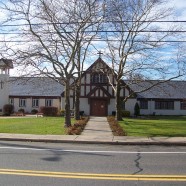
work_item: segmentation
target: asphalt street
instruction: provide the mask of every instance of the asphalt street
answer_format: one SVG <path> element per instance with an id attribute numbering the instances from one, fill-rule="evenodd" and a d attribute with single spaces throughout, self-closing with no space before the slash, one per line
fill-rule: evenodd
<path id="1" fill-rule="evenodd" d="M 136 146 L 114 145 L 67 144 L 20 142 L 13 142 L 0 141 L 0 185 L 17 186 L 30 185 L 28 186 L 42 185 L 49 186 L 66 185 L 64 186 L 73 185 L 83 186 L 86 185 L 105 185 L 109 186 L 118 185 L 175 185 L 186 185 L 186 146 Z"/>

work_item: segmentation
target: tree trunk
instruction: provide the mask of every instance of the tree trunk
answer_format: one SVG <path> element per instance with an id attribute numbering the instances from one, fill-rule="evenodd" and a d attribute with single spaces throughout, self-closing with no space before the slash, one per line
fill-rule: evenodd
<path id="1" fill-rule="evenodd" d="M 116 85 L 116 98 L 115 102 L 116 114 L 115 118 L 117 121 L 121 121 L 122 120 L 121 109 L 121 105 L 120 90 L 121 90 L 120 85 L 118 82 Z"/>
<path id="2" fill-rule="evenodd" d="M 70 104 L 70 86 L 68 80 L 65 85 L 65 127 L 70 127 L 71 125 L 71 119 Z"/>
<path id="3" fill-rule="evenodd" d="M 74 117 L 76 120 L 80 120 L 80 108 L 79 110 L 80 104 L 80 100 L 79 102 L 80 94 L 80 86 L 77 84 L 75 87 L 75 106 Z"/>

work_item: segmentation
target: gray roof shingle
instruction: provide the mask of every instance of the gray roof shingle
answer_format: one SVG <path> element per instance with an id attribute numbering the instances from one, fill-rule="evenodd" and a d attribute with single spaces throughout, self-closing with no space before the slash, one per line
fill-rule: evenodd
<path id="1" fill-rule="evenodd" d="M 12 69 L 13 68 L 13 64 L 12 60 L 8 59 L 5 59 L 1 58 L 0 61 L 0 68 L 5 68 Z"/>
<path id="2" fill-rule="evenodd" d="M 148 81 L 144 81 L 139 83 L 133 84 L 132 85 L 130 81 L 125 81 L 126 84 L 129 85 L 130 89 L 134 91 L 134 92 L 138 92 L 140 93 L 137 93 L 137 98 L 142 98 L 163 99 L 186 99 L 186 81 L 168 81 L 163 83 L 163 81 L 160 81 L 161 83 L 144 92 L 140 92 L 142 90 L 146 89 L 159 82 L 159 81 L 154 80 L 150 80 Z"/>
<path id="3" fill-rule="evenodd" d="M 9 80 L 10 86 L 10 96 L 55 96 L 60 97 L 62 92 L 63 92 L 63 85 L 50 78 L 44 77 L 18 77 L 20 78 L 14 77 L 10 77 L 10 82 Z"/>

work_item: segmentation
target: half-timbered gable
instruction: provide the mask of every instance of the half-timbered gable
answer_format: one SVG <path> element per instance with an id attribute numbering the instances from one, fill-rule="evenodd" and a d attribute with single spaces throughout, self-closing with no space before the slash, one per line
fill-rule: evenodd
<path id="1" fill-rule="evenodd" d="M 110 83 L 108 82 L 114 83 L 115 80 L 113 75 L 112 75 L 110 67 L 99 57 L 85 72 L 82 77 L 81 82 L 80 110 L 83 110 L 86 114 L 91 115 L 101 116 L 105 116 L 112 113 L 115 109 L 114 108 L 115 93 Z M 125 97 L 125 90 L 124 87 L 121 91 L 121 97 Z"/>

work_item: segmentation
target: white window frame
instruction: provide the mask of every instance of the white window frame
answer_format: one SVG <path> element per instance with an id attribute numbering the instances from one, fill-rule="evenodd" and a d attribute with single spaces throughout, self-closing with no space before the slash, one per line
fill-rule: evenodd
<path id="1" fill-rule="evenodd" d="M 155 101 L 155 110 L 174 110 L 174 101 L 168 101 L 164 100 L 166 101 Z"/>
<path id="2" fill-rule="evenodd" d="M 180 110 L 186 110 L 186 100 L 182 100 L 184 101 L 180 101 Z"/>
<path id="3" fill-rule="evenodd" d="M 148 109 L 148 100 L 140 100 L 140 109 Z"/>
<path id="4" fill-rule="evenodd" d="M 45 106 L 47 107 L 51 107 L 53 104 L 53 100 L 51 99 L 45 99 Z"/>
<path id="5" fill-rule="evenodd" d="M 33 98 L 32 101 L 32 107 L 37 108 L 39 107 L 39 99 L 35 98 Z"/>
<path id="6" fill-rule="evenodd" d="M 19 101 L 19 107 L 26 107 L 26 99 L 24 98 L 20 98 Z"/>
<path id="7" fill-rule="evenodd" d="M 9 104 L 14 105 L 14 98 L 9 98 Z"/>

